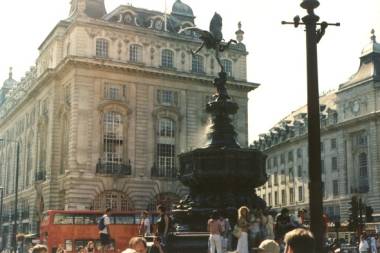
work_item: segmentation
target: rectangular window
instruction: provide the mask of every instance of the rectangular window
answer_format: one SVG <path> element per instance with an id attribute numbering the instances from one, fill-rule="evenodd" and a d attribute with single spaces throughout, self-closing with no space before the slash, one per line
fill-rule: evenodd
<path id="1" fill-rule="evenodd" d="M 136 44 L 132 44 L 131 46 L 130 44 L 130 61 L 135 63 L 142 62 L 142 48 L 141 46 Z"/>
<path id="2" fill-rule="evenodd" d="M 175 146 L 170 144 L 158 144 L 157 147 L 158 165 L 160 169 L 170 169 L 175 167 Z"/>
<path id="3" fill-rule="evenodd" d="M 281 190 L 281 201 L 282 205 L 285 205 L 286 203 L 286 192 L 283 188 L 283 190 Z"/>
<path id="4" fill-rule="evenodd" d="M 289 168 L 289 180 L 290 182 L 294 182 L 294 173 L 293 168 Z"/>
<path id="5" fill-rule="evenodd" d="M 272 176 L 269 176 L 268 181 L 268 187 L 272 187 Z"/>
<path id="6" fill-rule="evenodd" d="M 304 187 L 300 186 L 298 188 L 298 201 L 303 201 L 304 197 L 303 196 L 303 188 Z"/>
<path id="7" fill-rule="evenodd" d="M 178 93 L 174 91 L 168 90 L 157 90 L 157 100 L 159 104 L 167 106 L 177 106 L 178 104 Z"/>
<path id="8" fill-rule="evenodd" d="M 339 194 L 339 189 L 338 180 L 333 180 L 333 194 L 334 196 L 338 196 Z"/>
<path id="9" fill-rule="evenodd" d="M 274 193 L 274 201 L 276 203 L 274 203 L 276 207 L 279 203 L 278 202 L 278 193 L 276 190 Z"/>
<path id="10" fill-rule="evenodd" d="M 104 39 L 97 39 L 96 42 L 96 55 L 97 57 L 106 58 L 108 57 L 108 41 Z"/>
<path id="11" fill-rule="evenodd" d="M 192 60 L 192 72 L 197 73 L 204 73 L 204 70 L 203 57 L 199 55 L 193 55 Z"/>
<path id="12" fill-rule="evenodd" d="M 275 186 L 278 185 L 278 174 L 276 171 L 274 174 L 274 184 Z"/>
<path id="13" fill-rule="evenodd" d="M 294 202 L 294 188 L 289 188 L 289 200 L 292 205 Z"/>
<path id="14" fill-rule="evenodd" d="M 276 155 L 273 159 L 273 166 L 276 167 L 278 166 L 278 158 Z"/>
<path id="15" fill-rule="evenodd" d="M 297 158 L 300 159 L 302 158 L 302 148 L 298 148 L 297 151 Z"/>
<path id="16" fill-rule="evenodd" d="M 285 162 L 285 155 L 283 152 L 280 156 L 280 164 L 284 164 Z"/>
<path id="17" fill-rule="evenodd" d="M 268 205 L 271 206 L 272 204 L 272 193 L 268 193 Z"/>
<path id="18" fill-rule="evenodd" d="M 321 152 L 324 152 L 324 142 L 322 141 L 321 140 L 320 147 Z"/>
<path id="19" fill-rule="evenodd" d="M 289 151 L 288 154 L 288 162 L 293 162 L 293 151 Z"/>
<path id="20" fill-rule="evenodd" d="M 113 84 L 105 84 L 104 89 L 104 99 L 114 100 L 118 100 L 120 101 L 125 100 L 126 94 L 126 87 L 121 85 Z"/>
<path id="21" fill-rule="evenodd" d="M 337 162 L 337 157 L 332 157 L 331 162 L 331 167 L 333 171 L 336 171 L 338 169 Z"/>
<path id="22" fill-rule="evenodd" d="M 303 175 L 302 171 L 302 167 L 300 164 L 297 169 L 298 171 L 297 170 L 297 175 L 300 179 Z"/>
<path id="23" fill-rule="evenodd" d="M 283 169 L 281 172 L 281 184 L 285 184 L 286 182 L 286 177 L 285 172 Z"/>
<path id="24" fill-rule="evenodd" d="M 337 145 L 337 140 L 334 138 L 330 140 L 331 142 L 331 149 L 336 149 Z"/>

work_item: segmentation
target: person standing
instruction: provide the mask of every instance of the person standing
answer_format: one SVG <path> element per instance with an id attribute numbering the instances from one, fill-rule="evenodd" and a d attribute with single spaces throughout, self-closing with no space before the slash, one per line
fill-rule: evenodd
<path id="1" fill-rule="evenodd" d="M 142 214 L 142 217 L 140 222 L 139 235 L 146 236 L 150 236 L 151 233 L 150 228 L 151 225 L 149 217 L 149 213 L 148 211 L 144 211 Z"/>
<path id="2" fill-rule="evenodd" d="M 109 250 L 108 249 L 111 243 L 110 236 L 110 231 L 109 227 L 110 223 L 110 219 L 109 217 L 111 210 L 111 208 L 107 208 L 105 211 L 105 213 L 100 219 L 98 225 L 100 237 L 101 247 L 101 252 L 104 253 L 105 250 Z"/>
<path id="3" fill-rule="evenodd" d="M 158 235 L 161 239 L 163 245 L 165 246 L 167 242 L 167 238 L 169 230 L 170 220 L 169 216 L 166 213 L 166 209 L 164 206 L 160 205 L 157 208 L 160 216 L 158 220 L 157 221 L 157 233 Z"/>
<path id="4" fill-rule="evenodd" d="M 210 234 L 209 239 L 209 252 L 211 253 L 215 253 L 215 249 L 218 253 L 222 253 L 222 244 L 221 233 L 224 232 L 222 226 L 221 221 L 220 223 L 218 212 L 214 210 L 211 217 L 208 221 L 208 225 L 207 227 Z"/>
<path id="5" fill-rule="evenodd" d="M 370 242 L 369 246 L 371 250 L 371 253 L 375 253 L 379 252 L 377 250 L 377 245 L 376 241 L 375 234 L 372 233 L 370 237 Z"/>
<path id="6" fill-rule="evenodd" d="M 220 214 L 219 220 L 222 226 L 223 230 L 222 234 L 221 232 L 222 246 L 222 251 L 225 252 L 226 252 L 232 248 L 230 247 L 231 241 L 231 226 L 228 218 L 225 211 L 222 211 Z"/>
<path id="7" fill-rule="evenodd" d="M 365 237 L 365 235 L 361 235 L 360 237 L 359 250 L 360 253 L 368 253 L 369 247 L 369 245 Z"/>
<path id="8" fill-rule="evenodd" d="M 238 216 L 237 225 L 241 231 L 240 236 L 238 240 L 236 252 L 239 253 L 248 253 L 248 229 L 250 225 L 249 222 L 249 211 L 248 207 L 244 206 L 243 206 L 238 209 Z"/>

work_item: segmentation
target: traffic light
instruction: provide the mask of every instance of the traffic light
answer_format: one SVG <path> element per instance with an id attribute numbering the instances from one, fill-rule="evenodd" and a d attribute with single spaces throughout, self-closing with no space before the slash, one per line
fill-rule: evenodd
<path id="1" fill-rule="evenodd" d="M 349 211 L 350 211 L 348 223 L 348 227 L 350 231 L 355 231 L 358 229 L 359 221 L 358 217 L 359 215 L 359 205 L 358 200 L 356 196 L 354 196 L 351 198 Z"/>
<path id="2" fill-rule="evenodd" d="M 374 219 L 372 215 L 374 211 L 372 207 L 370 206 L 366 206 L 365 210 L 366 222 L 373 222 L 374 220 Z"/>

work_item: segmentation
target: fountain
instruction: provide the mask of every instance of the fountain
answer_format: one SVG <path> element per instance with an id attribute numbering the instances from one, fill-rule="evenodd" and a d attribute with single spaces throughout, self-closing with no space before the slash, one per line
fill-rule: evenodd
<path id="1" fill-rule="evenodd" d="M 263 185 L 267 179 L 265 168 L 266 157 L 261 151 L 240 147 L 236 140 L 237 135 L 230 119 L 238 110 L 238 105 L 230 99 L 226 87 L 227 76 L 219 57 L 220 52 L 227 50 L 231 43 L 237 43 L 231 39 L 228 43 L 224 42 L 221 30 L 222 26 L 222 18 L 216 12 L 210 23 L 210 32 L 193 27 L 183 29 L 190 30 L 200 34 L 200 39 L 204 42 L 194 54 L 200 51 L 204 45 L 208 49 L 214 49 L 216 59 L 222 69 L 213 83 L 217 91 L 212 101 L 207 104 L 206 111 L 212 116 L 212 125 L 208 135 L 209 139 L 207 147 L 193 150 L 179 155 L 180 167 L 180 181 L 190 188 L 189 195 L 178 203 L 173 211 L 174 221 L 177 225 L 178 232 L 174 232 L 170 238 L 169 253 L 198 253 L 207 252 L 207 221 L 213 209 L 223 210 L 232 221 L 236 216 L 237 209 L 243 205 L 253 208 L 265 209 L 266 203 L 254 193 L 254 188 Z"/>

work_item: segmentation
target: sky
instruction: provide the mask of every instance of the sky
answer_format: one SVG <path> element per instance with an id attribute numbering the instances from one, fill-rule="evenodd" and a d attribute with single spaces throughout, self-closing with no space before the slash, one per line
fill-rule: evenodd
<path id="1" fill-rule="evenodd" d="M 306 104 L 306 66 L 305 33 L 303 27 L 294 28 L 290 25 L 281 25 L 282 20 L 291 21 L 295 15 L 304 16 L 307 12 L 299 6 L 301 0 L 238 0 L 230 1 L 210 0 L 206 1 L 194 0 L 181 0 L 193 8 L 196 25 L 206 30 L 215 11 L 223 16 L 223 31 L 225 39 L 235 38 L 237 23 L 241 20 L 245 36 L 243 41 L 246 45 L 249 54 L 247 60 L 248 81 L 257 83 L 261 86 L 249 94 L 249 142 L 257 139 L 258 135 L 266 132 L 289 113 Z M 319 79 L 319 87 L 320 93 L 335 89 L 357 71 L 361 49 L 370 42 L 371 28 L 376 30 L 380 42 L 380 0 L 320 0 L 320 5 L 315 11 L 321 20 L 333 23 L 340 22 L 340 27 L 332 26 L 327 28 L 326 33 L 318 45 Z M 18 82 L 28 69 L 33 66 L 38 55 L 38 47 L 58 22 L 60 20 L 67 18 L 70 8 L 70 0 L 15 0 L 9 1 L 1 0 L 0 5 L 2 12 L 0 16 L 0 30 L 2 34 L 0 41 L 0 82 L 8 78 L 9 66 L 13 67 L 14 77 Z M 138 7 L 161 11 L 165 11 L 165 0 L 105 0 L 107 11 L 111 11 L 121 4 L 131 4 Z M 169 13 L 175 0 L 166 0 L 166 8 Z"/>

